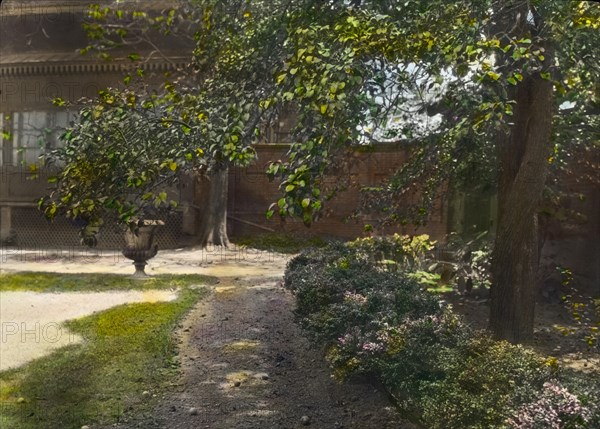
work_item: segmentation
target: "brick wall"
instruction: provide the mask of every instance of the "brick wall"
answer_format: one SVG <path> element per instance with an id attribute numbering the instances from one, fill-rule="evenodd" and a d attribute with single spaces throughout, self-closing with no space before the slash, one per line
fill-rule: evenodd
<path id="1" fill-rule="evenodd" d="M 230 174 L 229 197 L 230 232 L 234 236 L 246 235 L 266 232 L 266 228 L 277 231 L 309 236 L 317 235 L 326 237 L 349 238 L 363 235 L 364 223 L 375 224 L 375 219 L 366 217 L 358 221 L 348 219 L 358 204 L 360 194 L 356 185 L 362 186 L 379 184 L 406 160 L 406 151 L 394 145 L 379 147 L 375 152 L 355 152 L 352 157 L 352 165 L 348 173 L 354 185 L 341 192 L 325 204 L 325 215 L 310 227 L 306 227 L 300 220 L 288 219 L 283 221 L 276 215 L 270 220 L 266 219 L 265 214 L 270 204 L 282 197 L 278 187 L 278 183 L 269 181 L 265 173 L 266 165 L 271 161 L 283 158 L 288 147 L 284 145 L 265 144 L 257 146 L 258 161 L 253 166 L 233 169 Z M 440 201 L 428 225 L 420 229 L 410 226 L 384 232 L 427 233 L 436 239 L 442 239 L 447 232 L 446 202 Z M 329 177 L 328 180 L 335 181 L 337 177 Z"/>

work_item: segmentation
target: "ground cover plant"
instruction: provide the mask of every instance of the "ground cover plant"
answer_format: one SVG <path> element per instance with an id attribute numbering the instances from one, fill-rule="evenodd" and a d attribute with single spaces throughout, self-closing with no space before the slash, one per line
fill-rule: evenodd
<path id="1" fill-rule="evenodd" d="M 365 249 L 397 247 L 388 253 L 403 257 L 407 250 L 401 244 L 412 242 L 409 238 L 377 238 L 345 244 L 337 243 L 322 249 L 310 249 L 288 262 L 284 285 L 296 295 L 298 320 L 312 340 L 323 347 L 335 377 L 342 380 L 357 374 L 376 376 L 410 418 L 427 428 L 599 428 L 600 408 L 597 402 L 600 380 L 594 376 L 565 371 L 558 366 L 556 359 L 542 356 L 523 346 L 495 340 L 486 332 L 473 329 L 445 303 L 429 292 L 410 272 L 420 265 L 413 259 L 391 271 Z"/>
<path id="2" fill-rule="evenodd" d="M 40 291 L 73 290 L 73 281 L 80 279 L 80 290 L 115 289 L 179 288 L 179 298 L 170 302 L 129 304 L 65 323 L 68 330 L 85 338 L 83 343 L 69 345 L 46 357 L 38 359 L 23 367 L 0 372 L 0 426 L 4 429 L 63 428 L 76 428 L 93 423 L 110 424 L 123 420 L 128 413 L 143 413 L 152 402 L 154 395 L 160 393 L 177 373 L 178 367 L 175 358 L 176 346 L 171 334 L 177 323 L 205 293 L 205 289 L 197 286 L 211 279 L 194 275 L 158 276 L 145 281 L 134 280 L 121 276 L 93 275 L 82 274 L 70 275 L 35 273 L 2 275 L 2 290 L 24 290 L 26 282 L 34 282 L 34 289 Z"/>

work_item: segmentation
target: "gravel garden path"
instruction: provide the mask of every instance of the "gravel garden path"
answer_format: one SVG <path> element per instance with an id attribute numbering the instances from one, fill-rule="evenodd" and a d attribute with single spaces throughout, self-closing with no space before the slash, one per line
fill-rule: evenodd
<path id="1" fill-rule="evenodd" d="M 181 326 L 178 333 L 182 374 L 173 390 L 162 398 L 153 413 L 136 421 L 124 422 L 120 427 L 168 428 L 173 429 L 201 428 L 220 429 L 296 428 L 308 426 L 316 428 L 377 429 L 411 427 L 401 424 L 401 420 L 383 392 L 364 380 L 341 385 L 333 380 L 320 350 L 312 349 L 292 318 L 293 298 L 280 287 L 281 272 L 272 271 L 272 277 L 224 277 L 214 289 L 212 296 L 199 304 Z"/>
<path id="2" fill-rule="evenodd" d="M 366 380 L 355 380 L 341 385 L 332 379 L 321 350 L 311 347 L 294 321 L 293 311 L 294 305 L 293 297 L 280 286 L 288 257 L 264 252 L 248 253 L 244 249 L 211 252 L 190 250 L 161 252 L 151 261 L 147 270 L 150 274 L 167 273 L 177 274 L 194 273 L 216 276 L 220 282 L 211 286 L 212 294 L 198 304 L 177 329 L 176 336 L 179 348 L 180 376 L 166 393 L 154 398 L 156 405 L 147 415 L 125 414 L 120 422 L 109 427 L 116 428 L 220 429 L 331 428 L 359 429 L 412 428 L 410 424 L 403 422 L 381 389 Z M 68 272 L 131 272 L 132 268 L 127 261 L 116 261 L 114 255 L 101 255 L 92 259 L 58 258 L 46 262 L 18 255 L 3 261 L 2 272 L 25 270 Z M 158 393 L 142 392 L 149 397 Z"/>

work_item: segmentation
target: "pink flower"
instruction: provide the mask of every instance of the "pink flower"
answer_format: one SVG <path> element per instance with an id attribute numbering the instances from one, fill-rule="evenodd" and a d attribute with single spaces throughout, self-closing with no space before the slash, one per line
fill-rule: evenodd
<path id="1" fill-rule="evenodd" d="M 516 414 L 507 420 L 508 427 L 516 429 L 561 429 L 564 427 L 565 419 L 570 420 L 578 417 L 585 421 L 589 419 L 589 411 L 586 407 L 582 406 L 578 398 L 557 382 L 552 381 L 544 383 L 544 389 L 540 397 L 536 400 L 521 407 Z"/>
<path id="2" fill-rule="evenodd" d="M 367 342 L 363 344 L 362 348 L 364 351 L 371 352 L 380 352 L 384 350 L 384 348 L 382 344 L 375 343 L 371 342 Z"/>

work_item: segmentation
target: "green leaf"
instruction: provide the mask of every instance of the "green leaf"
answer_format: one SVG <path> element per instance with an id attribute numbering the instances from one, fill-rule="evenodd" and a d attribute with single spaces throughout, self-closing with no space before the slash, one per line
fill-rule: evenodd
<path id="1" fill-rule="evenodd" d="M 360 23 L 356 17 L 351 16 L 347 18 L 347 22 L 353 26 L 354 27 L 358 27 Z"/>
<path id="2" fill-rule="evenodd" d="M 291 185 L 287 185 L 285 189 L 285 192 L 289 192 L 288 193 L 294 190 L 295 189 L 295 185 L 289 184 Z"/>
<path id="3" fill-rule="evenodd" d="M 328 107 L 327 104 L 324 104 L 320 106 L 320 110 L 321 114 L 325 114 L 327 110 Z"/>
<path id="4" fill-rule="evenodd" d="M 488 76 L 495 81 L 496 81 L 500 78 L 500 74 L 496 73 L 492 71 L 488 71 L 487 73 L 487 77 Z"/>
<path id="5" fill-rule="evenodd" d="M 302 200 L 301 204 L 303 208 L 307 208 L 310 204 L 310 199 L 308 198 L 306 198 Z"/>
<path id="6" fill-rule="evenodd" d="M 55 215 L 57 211 L 57 207 L 56 204 L 52 203 L 51 205 L 47 207 L 45 211 L 46 215 L 51 217 Z"/>
<path id="7" fill-rule="evenodd" d="M 128 58 L 132 61 L 136 61 L 140 60 L 141 56 L 137 53 L 132 53 L 128 55 Z"/>

